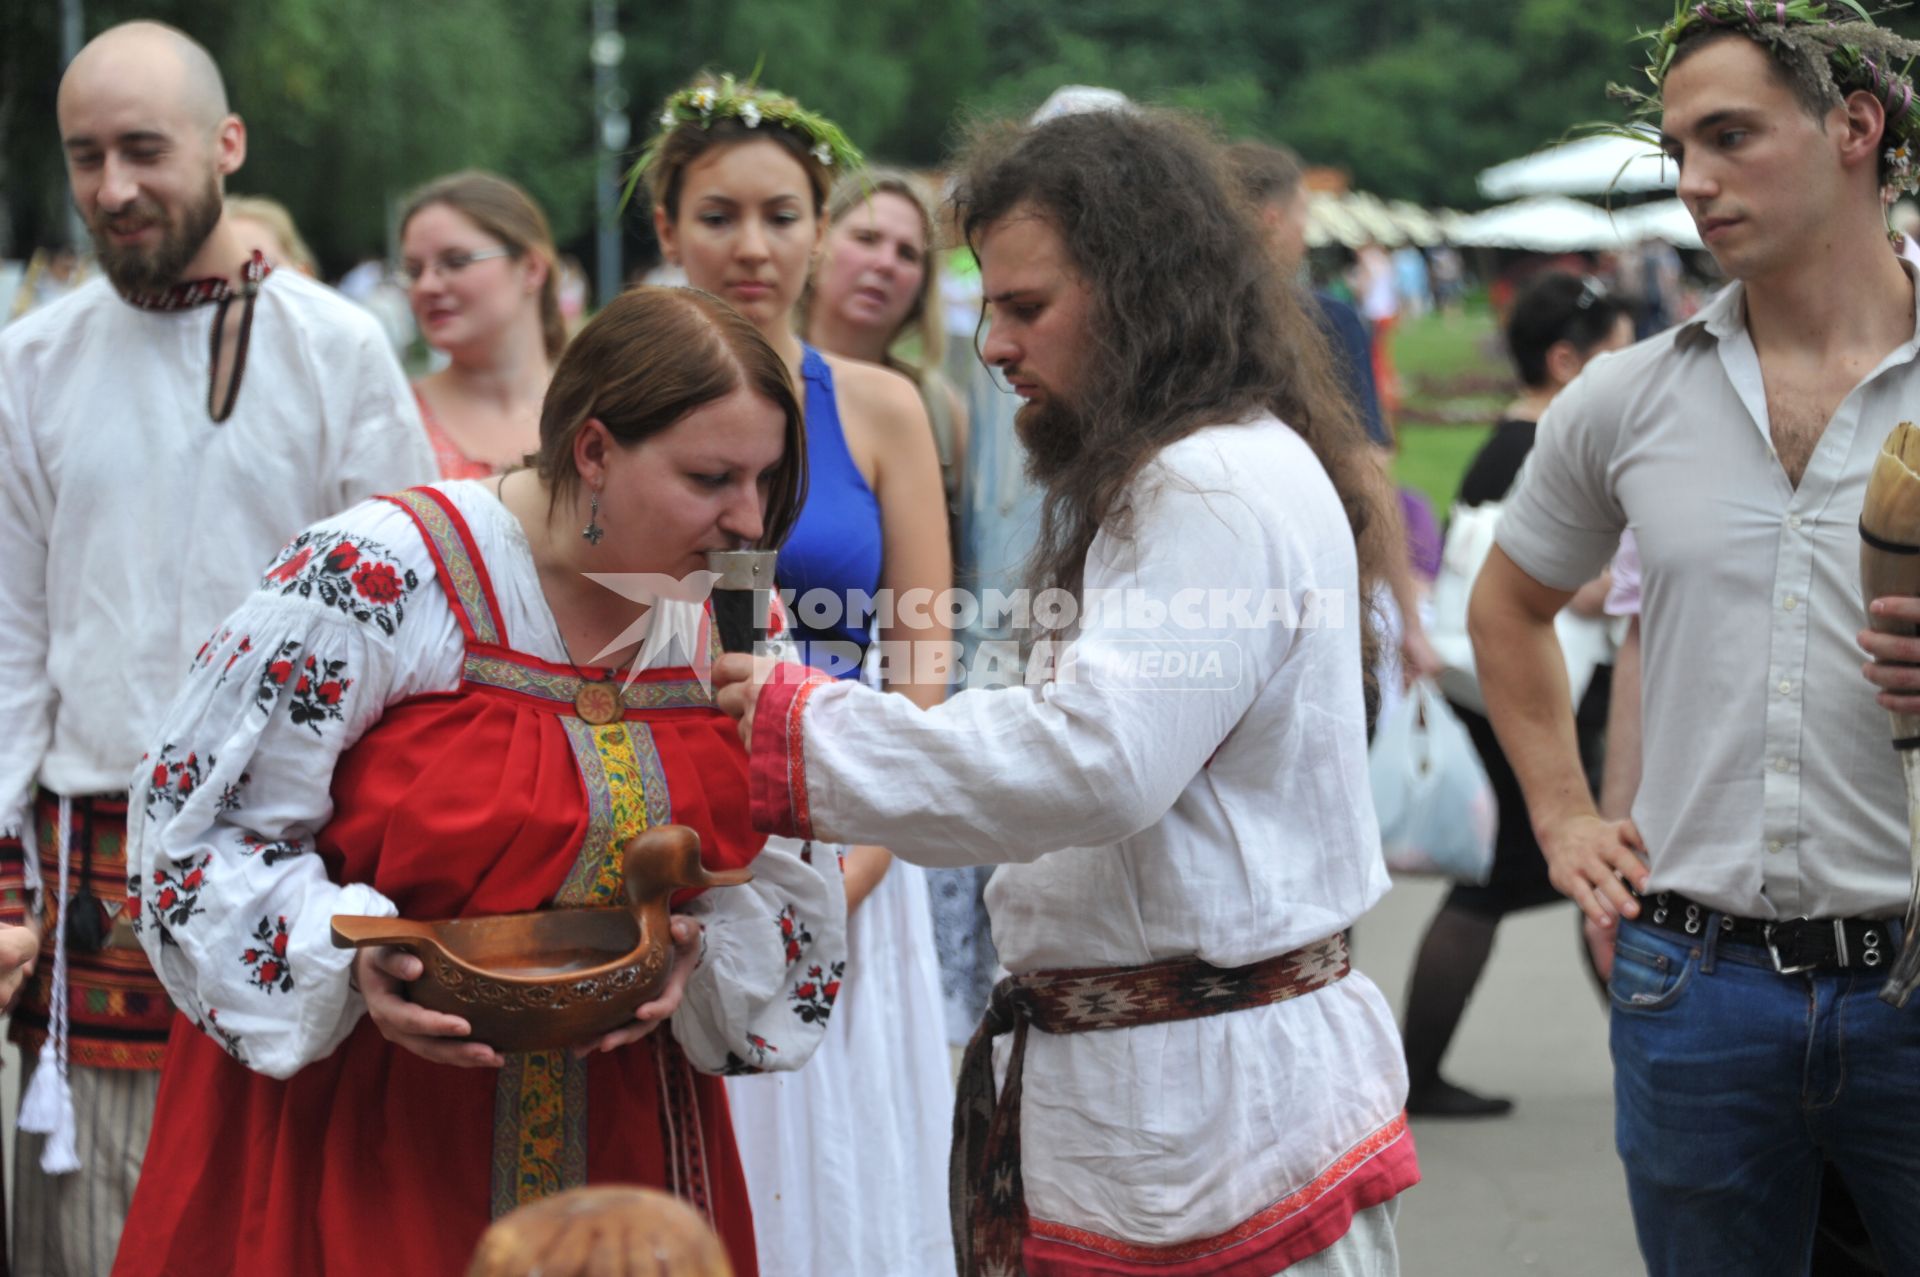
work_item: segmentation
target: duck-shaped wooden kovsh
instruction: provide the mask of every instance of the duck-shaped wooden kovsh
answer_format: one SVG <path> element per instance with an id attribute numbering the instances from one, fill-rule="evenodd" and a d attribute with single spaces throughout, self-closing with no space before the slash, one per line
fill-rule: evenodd
<path id="1" fill-rule="evenodd" d="M 1920 595 L 1920 428 L 1903 421 L 1888 435 L 1869 478 L 1860 522 L 1862 588 L 1867 604 L 1880 597 Z M 1890 712 L 1892 741 L 1901 758 L 1908 796 L 1911 859 L 1915 874 L 1905 921 L 1903 945 L 1880 995 L 1884 1002 L 1903 1008 L 1920 985 L 1920 838 L 1920 716 Z M 1869 625 L 1877 632 L 1913 637 L 1920 634 L 1914 624 L 1874 615 L 1869 611 Z"/>
<path id="2" fill-rule="evenodd" d="M 425 966 L 422 975 L 405 986 L 408 997 L 423 1006 L 467 1019 L 474 1039 L 505 1053 L 582 1046 L 632 1021 L 636 1010 L 661 990 L 674 962 L 669 920 L 670 896 L 678 889 L 740 885 L 752 880 L 750 871 L 711 871 L 700 863 L 698 834 L 687 826 L 667 825 L 643 832 L 627 844 L 623 871 L 629 907 L 585 907 L 429 922 L 338 914 L 332 920 L 332 940 L 338 947 L 392 946 L 416 955 Z"/>

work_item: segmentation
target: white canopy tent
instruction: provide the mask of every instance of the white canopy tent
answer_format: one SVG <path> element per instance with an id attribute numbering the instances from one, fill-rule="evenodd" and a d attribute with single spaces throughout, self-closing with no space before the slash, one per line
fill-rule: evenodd
<path id="1" fill-rule="evenodd" d="M 1682 249 L 1698 249 L 1704 247 L 1692 215 L 1679 198 L 1655 201 L 1617 210 L 1613 214 L 1615 224 L 1628 242 L 1649 239 L 1660 240 Z"/>
<path id="2" fill-rule="evenodd" d="M 1338 243 L 1355 249 L 1371 241 L 1395 248 L 1408 243 L 1425 248 L 1451 238 L 1450 227 L 1459 215 L 1446 210 L 1429 211 L 1407 200 L 1388 201 L 1367 192 L 1313 192 L 1309 204 L 1307 243 L 1315 248 Z"/>
<path id="3" fill-rule="evenodd" d="M 1548 195 L 1602 195 L 1608 193 L 1638 193 L 1670 189 L 1677 185 L 1677 170 L 1658 149 L 1653 133 L 1646 131 L 1643 140 L 1617 136 L 1595 136 L 1564 143 L 1482 170 L 1477 179 L 1480 192 L 1490 199 L 1505 200 Z"/>
<path id="4" fill-rule="evenodd" d="M 1589 251 L 1614 251 L 1646 239 L 1658 239 L 1681 247 L 1696 248 L 1701 245 L 1690 215 L 1679 200 L 1664 200 L 1611 212 L 1595 205 L 1560 196 L 1535 196 L 1461 218 L 1452 229 L 1455 241 L 1464 245 L 1554 253 Z"/>
<path id="5" fill-rule="evenodd" d="M 1421 247 L 1430 247 L 1448 238 L 1442 215 L 1432 213 L 1409 201 L 1398 200 L 1388 203 L 1389 211 L 1401 227 L 1410 242 Z"/>
<path id="6" fill-rule="evenodd" d="M 1324 247 L 1335 243 L 1355 247 L 1367 242 L 1368 232 L 1362 222 L 1350 213 L 1342 196 L 1324 192 L 1314 192 L 1310 195 L 1306 240 L 1310 247 Z"/>

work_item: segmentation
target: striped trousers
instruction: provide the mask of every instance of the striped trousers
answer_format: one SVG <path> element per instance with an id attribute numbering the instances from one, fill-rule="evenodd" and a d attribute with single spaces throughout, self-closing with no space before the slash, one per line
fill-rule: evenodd
<path id="1" fill-rule="evenodd" d="M 13 1176 L 12 1277 L 108 1277 L 143 1160 L 152 1123 L 160 1075 L 158 1070 L 105 1070 L 73 1064 L 68 1072 L 77 1121 L 76 1144 L 82 1167 L 73 1174 L 50 1176 L 39 1167 L 44 1136 L 17 1131 Z M 30 1083 L 36 1062 L 29 1053 L 23 1061 L 22 1095 Z"/>

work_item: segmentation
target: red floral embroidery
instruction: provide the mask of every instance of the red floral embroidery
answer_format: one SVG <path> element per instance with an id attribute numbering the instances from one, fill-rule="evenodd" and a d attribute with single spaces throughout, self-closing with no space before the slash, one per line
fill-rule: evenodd
<path id="1" fill-rule="evenodd" d="M 404 592 L 400 577 L 392 566 L 384 563 L 367 563 L 360 566 L 353 574 L 353 583 L 356 590 L 361 596 L 376 604 L 387 604 L 397 602 Z"/>
<path id="2" fill-rule="evenodd" d="M 224 628 L 207 639 L 197 651 L 189 668 L 195 669 L 202 668 L 210 664 L 214 653 L 231 638 L 231 630 Z"/>
<path id="3" fill-rule="evenodd" d="M 768 1063 L 768 1053 L 778 1053 L 778 1047 L 765 1038 L 748 1032 L 745 1036 L 748 1051 L 745 1057 L 729 1050 L 721 1071 L 724 1076 L 745 1076 L 764 1072 Z"/>
<path id="4" fill-rule="evenodd" d="M 281 561 L 264 575 L 263 588 L 278 587 L 281 594 L 314 599 L 359 621 L 376 625 L 384 634 L 392 635 L 404 617 L 404 598 L 419 584 L 416 571 L 402 568 L 398 560 L 382 546 L 364 539 L 356 540 L 337 530 L 311 530 L 301 533 L 282 553 Z"/>
<path id="5" fill-rule="evenodd" d="M 345 660 L 320 661 L 311 655 L 304 660 L 290 700 L 290 717 L 295 724 L 309 726 L 317 736 L 321 733 L 321 723 L 344 720 L 341 701 L 354 682 L 342 676 L 346 666 Z"/>
<path id="6" fill-rule="evenodd" d="M 284 584 L 297 578 L 313 557 L 313 550 L 309 548 L 300 548 L 298 552 L 285 559 L 267 572 L 265 578 L 267 582 Z"/>
<path id="7" fill-rule="evenodd" d="M 271 918 L 262 916 L 252 938 L 257 942 L 242 953 L 240 961 L 250 967 L 249 977 L 252 984 L 270 994 L 275 991 L 291 993 L 293 982 L 287 951 L 289 939 L 286 917 Z"/>
<path id="8" fill-rule="evenodd" d="M 838 995 L 845 963 L 833 962 L 828 970 L 816 965 L 808 967 L 808 979 L 795 987 L 790 996 L 795 1014 L 805 1023 L 825 1023 Z"/>
<path id="9" fill-rule="evenodd" d="M 776 920 L 784 947 L 786 963 L 792 964 L 800 961 L 805 947 L 810 946 L 814 939 L 797 915 L 792 905 L 786 905 L 780 910 Z"/>
<path id="10" fill-rule="evenodd" d="M 251 833 L 242 833 L 241 838 L 243 855 L 251 856 L 258 855 L 264 864 L 270 866 L 278 862 L 304 853 L 306 849 L 301 843 L 285 840 L 269 840 Z"/>
<path id="11" fill-rule="evenodd" d="M 231 672 L 234 665 L 240 658 L 252 651 L 250 636 L 243 636 L 233 652 L 229 656 L 222 671 L 220 681 L 224 682 L 226 675 Z"/>
<path id="12" fill-rule="evenodd" d="M 283 642 L 262 670 L 254 695 L 254 705 L 264 714 L 270 714 L 282 690 L 294 675 L 301 644 L 294 639 Z"/>
<path id="13" fill-rule="evenodd" d="M 203 762 L 195 752 L 188 752 L 184 759 L 173 758 L 178 745 L 168 744 L 162 747 L 159 759 L 155 762 L 145 802 L 146 813 L 152 818 L 159 806 L 177 812 L 201 784 L 205 774 L 214 764 L 214 756 L 208 755 Z"/>
<path id="14" fill-rule="evenodd" d="M 137 882 L 130 880 L 130 895 L 145 894 L 150 901 L 154 913 L 162 922 L 161 933 L 163 941 L 172 942 L 165 928 L 185 926 L 192 916 L 206 912 L 198 903 L 198 895 L 205 883 L 205 871 L 212 858 L 210 854 L 191 864 L 184 874 L 157 868 L 150 876 L 150 891 L 136 893 Z"/>
<path id="15" fill-rule="evenodd" d="M 244 1065 L 247 1061 L 240 1036 L 225 1029 L 218 1022 L 218 1011 L 209 1007 L 205 1023 L 195 1019 L 194 1027 L 216 1038 L 232 1057 Z"/>

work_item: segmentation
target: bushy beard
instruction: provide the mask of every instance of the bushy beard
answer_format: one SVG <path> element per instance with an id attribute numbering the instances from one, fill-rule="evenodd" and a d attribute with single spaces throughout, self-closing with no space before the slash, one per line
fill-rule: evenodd
<path id="1" fill-rule="evenodd" d="M 128 206 L 110 213 L 102 211 L 87 221 L 100 266 L 116 290 L 124 297 L 161 291 L 177 283 L 220 219 L 224 199 L 216 176 L 210 174 L 202 196 L 186 205 L 176 223 L 158 203 L 141 196 Z M 160 227 L 160 238 L 151 248 L 113 243 L 109 230 L 115 223 L 126 229 L 150 223 Z"/>
<path id="2" fill-rule="evenodd" d="M 1014 418 L 1015 431 L 1027 453 L 1027 473 L 1039 484 L 1051 488 L 1071 471 L 1083 454 L 1088 433 L 1086 418 L 1075 406 L 1049 396 L 1039 402 L 1030 402 L 1019 409 Z"/>

